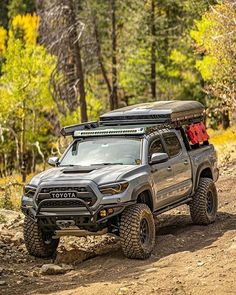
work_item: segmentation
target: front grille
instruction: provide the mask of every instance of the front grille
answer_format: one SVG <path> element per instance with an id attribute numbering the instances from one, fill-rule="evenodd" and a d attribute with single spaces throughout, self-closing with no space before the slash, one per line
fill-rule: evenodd
<path id="1" fill-rule="evenodd" d="M 42 201 L 44 201 L 41 208 L 66 208 L 85 207 L 83 203 L 78 200 L 78 198 L 86 202 L 90 207 L 94 205 L 97 200 L 96 196 L 89 186 L 59 186 L 55 187 L 42 187 L 39 192 L 36 198 L 36 202 L 38 206 Z M 75 192 L 76 196 L 72 200 L 68 200 L 68 198 L 62 197 L 61 198 L 59 193 L 58 195 L 60 197 L 56 197 L 57 200 L 53 201 L 56 198 L 53 198 L 52 192 Z"/>
<path id="2" fill-rule="evenodd" d="M 80 207 L 84 207 L 84 204 L 82 203 L 78 200 L 68 200 L 64 199 L 66 200 L 52 201 L 54 200 L 45 201 L 43 204 L 43 208 L 67 208 Z M 90 201 L 86 200 L 84 200 L 89 206 L 91 199 Z"/>

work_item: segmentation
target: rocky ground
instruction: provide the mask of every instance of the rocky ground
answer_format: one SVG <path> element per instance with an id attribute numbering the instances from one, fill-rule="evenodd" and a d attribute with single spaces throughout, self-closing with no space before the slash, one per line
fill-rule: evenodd
<path id="1" fill-rule="evenodd" d="M 63 238 L 60 244 L 57 257 L 54 261 L 36 259 L 27 255 L 23 242 L 22 229 L 23 217 L 16 212 L 3 210 L 0 211 L 0 226 L 0 295 L 29 294 L 85 295 L 106 294 L 214 294 L 236 294 L 236 166 L 234 162 L 222 168 L 221 176 L 217 184 L 219 196 L 219 210 L 217 221 L 209 226 L 193 226 L 189 217 L 188 208 L 184 206 L 162 215 L 157 218 L 157 233 L 156 244 L 153 254 L 150 259 L 143 261 L 127 259 L 123 256 L 117 239 L 106 236 L 102 237 L 74 238 Z"/>

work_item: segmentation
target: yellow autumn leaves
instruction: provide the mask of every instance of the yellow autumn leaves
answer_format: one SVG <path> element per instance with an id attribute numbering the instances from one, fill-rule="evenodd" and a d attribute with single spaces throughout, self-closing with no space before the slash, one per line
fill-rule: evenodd
<path id="1" fill-rule="evenodd" d="M 36 45 L 37 41 L 38 33 L 39 22 L 39 18 L 36 14 L 30 15 L 32 14 L 27 14 L 25 15 L 18 15 L 14 17 L 10 25 L 10 27 L 9 31 L 8 31 L 2 27 L 0 27 L 0 56 L 2 56 L 6 53 L 7 47 L 8 42 L 14 42 L 15 39 L 22 39 L 22 41 L 26 44 Z"/>

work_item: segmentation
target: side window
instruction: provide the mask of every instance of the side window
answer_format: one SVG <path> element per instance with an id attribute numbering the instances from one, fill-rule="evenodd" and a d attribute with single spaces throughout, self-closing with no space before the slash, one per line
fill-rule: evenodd
<path id="1" fill-rule="evenodd" d="M 175 133 L 171 132 L 167 133 L 164 133 L 163 136 L 165 142 L 167 147 L 167 150 L 169 157 L 174 157 L 178 155 L 181 152 L 182 148 L 178 138 L 177 137 Z"/>
<path id="2" fill-rule="evenodd" d="M 151 144 L 150 144 L 148 156 L 150 160 L 152 154 L 157 153 L 164 153 L 164 149 L 160 138 L 155 139 Z"/>

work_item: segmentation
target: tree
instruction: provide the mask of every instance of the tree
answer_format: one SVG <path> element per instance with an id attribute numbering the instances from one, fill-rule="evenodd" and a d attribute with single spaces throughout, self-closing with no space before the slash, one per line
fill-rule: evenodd
<path id="1" fill-rule="evenodd" d="M 222 3 L 212 6 L 209 11 L 204 14 L 201 20 L 195 22 L 196 26 L 196 29 L 191 31 L 191 36 L 196 41 L 197 52 L 203 57 L 196 62 L 196 66 L 206 83 L 205 90 L 212 99 L 210 100 L 209 107 L 214 107 L 214 111 L 218 106 L 218 112 L 222 112 L 223 127 L 226 128 L 229 126 L 229 111 L 236 107 L 236 84 L 235 80 L 236 64 L 236 56 L 235 37 L 236 33 L 235 28 L 236 10 L 235 3 L 228 0 Z"/>
<path id="2" fill-rule="evenodd" d="M 155 0 L 151 0 L 151 5 L 150 3 L 151 8 L 150 15 L 150 23 L 151 41 L 151 89 L 152 99 L 155 100 L 156 98 L 156 33 L 155 18 L 156 8 L 155 10 L 156 3 L 155 5 Z"/>
<path id="3" fill-rule="evenodd" d="M 0 5 L 0 26 L 4 27 L 2 28 L 7 28 L 9 19 L 8 18 L 8 6 L 9 0 L 1 0 Z"/>
<path id="4" fill-rule="evenodd" d="M 36 7 L 35 6 L 35 0 L 1 0 L 0 3 L 0 26 L 4 27 L 6 29 L 8 28 L 9 22 L 14 16 L 18 15 L 22 15 L 27 13 L 31 13 L 35 12 Z"/>
<path id="5" fill-rule="evenodd" d="M 112 33 L 112 84 L 111 103 L 111 108 L 112 110 L 118 108 L 118 102 L 117 85 L 118 81 L 117 80 L 117 38 L 116 33 L 117 35 L 116 28 L 116 2 L 115 0 L 111 0 L 111 13 Z"/>
<path id="6" fill-rule="evenodd" d="M 122 5 L 123 16 L 118 18 L 123 20 L 122 28 L 118 32 L 119 53 L 123 56 L 118 55 L 119 65 L 119 86 L 126 102 L 131 103 L 154 100 L 193 99 L 204 101 L 205 94 L 202 90 L 202 80 L 201 76 L 194 66 L 197 58 L 193 53 L 192 44 L 192 40 L 189 34 L 190 29 L 193 25 L 195 19 L 199 18 L 203 12 L 207 10 L 209 4 L 203 0 L 197 2 L 185 0 L 186 1 L 179 1 L 169 0 L 165 1 L 159 0 L 149 0 L 133 2 L 129 1 Z"/>
<path id="7" fill-rule="evenodd" d="M 84 25 L 78 18 L 78 10 L 79 8 L 75 0 L 68 1 L 64 0 L 55 0 L 53 1 L 46 1 L 39 6 L 39 13 L 41 17 L 41 42 L 46 45 L 46 46 L 51 53 L 56 55 L 58 59 L 56 67 L 52 74 L 51 78 L 52 94 L 57 104 L 59 111 L 65 115 L 69 112 L 70 113 L 75 112 L 80 105 L 80 118 L 82 122 L 88 121 L 87 109 L 84 72 L 81 53 L 80 37 L 84 27 Z"/>
<path id="8" fill-rule="evenodd" d="M 35 6 L 35 0 L 9 0 L 8 9 L 8 15 L 9 19 L 11 19 L 17 15 L 23 15 L 23 14 L 35 12 L 36 7 Z"/>
<path id="9" fill-rule="evenodd" d="M 3 131 L 1 137 L 10 142 L 12 135 L 15 139 L 16 147 L 10 148 L 6 146 L 0 152 L 5 155 L 14 153 L 14 150 L 19 150 L 19 157 L 20 167 L 14 167 L 21 170 L 22 180 L 25 181 L 27 172 L 31 166 L 35 167 L 35 146 L 38 148 L 42 142 L 47 141 L 48 137 L 48 132 L 51 128 L 48 118 L 52 109 L 54 108 L 54 104 L 48 89 L 48 83 L 52 69 L 55 65 L 55 58 L 48 54 L 44 47 L 36 44 L 38 23 L 38 17 L 34 15 L 27 15 L 23 16 L 17 16 L 13 19 L 11 27 L 8 33 L 9 37 L 4 56 L 5 61 L 2 68 L 2 75 L 0 79 L 0 103 L 1 107 L 0 120 L 0 124 Z M 13 160 L 9 156 L 8 167 Z M 34 162 L 29 162 L 31 158 Z"/>

